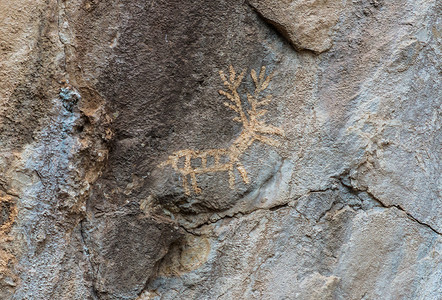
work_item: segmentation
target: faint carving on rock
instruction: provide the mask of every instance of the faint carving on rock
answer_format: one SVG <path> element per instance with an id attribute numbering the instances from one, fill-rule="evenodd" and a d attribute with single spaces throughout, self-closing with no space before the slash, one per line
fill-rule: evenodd
<path id="1" fill-rule="evenodd" d="M 168 159 L 160 164 L 159 167 L 163 168 L 169 165 L 177 172 L 181 173 L 183 180 L 183 187 L 187 195 L 191 194 L 187 177 L 189 174 L 193 190 L 197 194 L 201 193 L 201 189 L 197 186 L 197 175 L 206 173 L 223 172 L 227 171 L 229 174 L 229 187 L 234 190 L 235 179 L 234 170 L 235 166 L 245 184 L 250 183 L 246 170 L 240 160 L 241 157 L 253 143 L 255 140 L 271 146 L 279 146 L 279 142 L 263 134 L 272 135 L 278 135 L 282 136 L 284 133 L 282 129 L 271 125 L 265 124 L 264 121 L 259 119 L 265 115 L 268 111 L 262 108 L 271 102 L 271 95 L 263 96 L 261 94 L 268 86 L 274 74 L 272 73 L 266 77 L 265 74 L 266 68 L 262 67 L 259 76 L 253 68 L 250 74 L 255 85 L 255 89 L 254 94 L 247 92 L 247 99 L 250 109 L 245 112 L 238 90 L 245 75 L 245 69 L 238 75 L 230 65 L 228 78 L 221 70 L 219 74 L 228 91 L 222 90 L 218 92 L 229 100 L 223 104 L 238 114 L 233 120 L 242 124 L 243 128 L 240 134 L 233 142 L 229 148 L 219 149 L 197 150 L 186 149 L 177 151 L 170 155 Z M 213 164 L 207 161 L 212 158 Z M 195 166 L 195 161 L 201 162 Z"/>
<path id="2" fill-rule="evenodd" d="M 310 50 L 316 53 L 321 53 L 328 50 L 332 47 L 331 31 L 338 21 L 342 6 L 342 0 L 283 0 L 249 0 L 249 4 L 268 22 L 274 26 L 296 49 L 301 50 L 305 49 Z"/>

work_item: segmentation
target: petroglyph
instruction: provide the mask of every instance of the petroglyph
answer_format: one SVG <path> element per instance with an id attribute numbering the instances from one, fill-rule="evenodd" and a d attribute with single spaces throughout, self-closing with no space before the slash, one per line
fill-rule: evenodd
<path id="1" fill-rule="evenodd" d="M 200 194 L 202 190 L 198 187 L 197 180 L 197 175 L 206 173 L 217 172 L 228 172 L 229 176 L 229 187 L 234 190 L 235 184 L 235 178 L 234 169 L 236 168 L 245 184 L 249 184 L 250 180 L 246 170 L 240 159 L 250 146 L 256 141 L 275 147 L 279 146 L 279 142 L 268 135 L 277 135 L 282 136 L 284 133 L 282 129 L 271 125 L 265 124 L 263 120 L 259 120 L 269 111 L 261 108 L 271 103 L 272 95 L 263 96 L 262 93 L 268 86 L 273 76 L 273 72 L 266 77 L 266 67 L 262 67 L 259 74 L 253 69 L 249 72 L 254 83 L 255 89 L 253 93 L 247 92 L 247 101 L 250 107 L 246 112 L 244 108 L 238 90 L 244 78 L 246 71 L 244 70 L 238 75 L 232 66 L 230 66 L 228 76 L 221 70 L 219 74 L 227 90 L 219 90 L 219 94 L 225 96 L 228 101 L 222 103 L 237 114 L 232 120 L 242 124 L 242 131 L 229 148 L 219 149 L 195 150 L 187 149 L 177 151 L 170 155 L 167 160 L 161 163 L 159 167 L 163 168 L 169 165 L 177 172 L 182 175 L 183 187 L 186 195 L 190 195 L 191 191 L 189 187 L 188 176 L 190 177 L 192 188 L 196 194 Z M 200 161 L 201 165 L 195 166 L 195 161 Z M 213 163 L 208 163 L 209 157 Z"/>

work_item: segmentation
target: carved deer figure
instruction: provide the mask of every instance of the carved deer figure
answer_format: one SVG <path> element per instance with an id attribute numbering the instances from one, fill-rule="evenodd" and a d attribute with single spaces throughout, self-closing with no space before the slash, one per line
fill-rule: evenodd
<path id="1" fill-rule="evenodd" d="M 265 135 L 284 135 L 283 130 L 277 127 L 265 124 L 260 118 L 264 116 L 268 111 L 261 108 L 269 104 L 271 100 L 271 95 L 264 97 L 260 97 L 261 93 L 267 88 L 274 74 L 272 73 L 266 77 L 265 75 L 266 67 L 262 67 L 259 76 L 253 68 L 250 74 L 255 86 L 254 94 L 247 92 L 247 98 L 250 108 L 246 113 L 243 107 L 241 99 L 238 93 L 238 89 L 245 75 L 245 69 L 238 76 L 233 67 L 230 65 L 228 78 L 223 71 L 218 72 L 227 90 L 219 90 L 220 94 L 226 97 L 228 101 L 223 104 L 238 114 L 233 120 L 242 124 L 243 128 L 240 134 L 233 142 L 229 148 L 219 149 L 195 150 L 186 149 L 177 151 L 170 155 L 167 160 L 161 163 L 159 167 L 163 168 L 169 165 L 183 176 L 183 186 L 184 190 L 187 195 L 191 193 L 188 182 L 188 176 L 190 176 L 193 191 L 197 194 L 201 193 L 201 189 L 197 186 L 197 174 L 213 172 L 222 172 L 227 171 L 229 175 L 229 187 L 234 190 L 235 179 L 234 170 L 236 167 L 245 185 L 250 182 L 246 170 L 240 160 L 242 154 L 256 141 L 264 143 L 271 146 L 278 146 L 279 142 Z M 192 161 L 201 160 L 201 166 L 192 166 Z M 208 164 L 208 158 L 213 158 L 213 163 Z M 227 162 L 220 161 L 223 157 Z"/>

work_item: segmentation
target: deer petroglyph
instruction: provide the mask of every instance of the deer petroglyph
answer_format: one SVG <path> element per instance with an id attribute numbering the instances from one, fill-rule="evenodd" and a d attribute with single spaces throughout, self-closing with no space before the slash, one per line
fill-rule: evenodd
<path id="1" fill-rule="evenodd" d="M 184 192 L 188 195 L 191 193 L 188 181 L 189 175 L 194 193 L 198 194 L 202 192 L 197 183 L 197 174 L 216 172 L 228 172 L 229 176 L 229 187 L 234 190 L 235 180 L 234 168 L 236 168 L 245 184 L 250 183 L 246 169 L 239 159 L 256 140 L 271 146 L 278 146 L 280 143 L 267 135 L 278 135 L 282 136 L 284 133 L 282 129 L 271 125 L 265 124 L 260 118 L 264 116 L 268 111 L 261 108 L 271 103 L 271 95 L 264 97 L 260 95 L 268 86 L 273 76 L 273 73 L 265 77 L 266 68 L 262 67 L 259 76 L 253 68 L 250 74 L 256 88 L 253 93 L 247 92 L 247 100 L 250 108 L 245 112 L 238 90 L 245 75 L 245 70 L 238 75 L 230 65 L 228 78 L 223 71 L 218 72 L 227 90 L 219 90 L 220 94 L 226 97 L 228 101 L 223 104 L 237 113 L 237 115 L 233 120 L 242 124 L 242 131 L 229 148 L 219 149 L 195 150 L 187 149 L 177 151 L 170 155 L 167 160 L 161 163 L 159 167 L 163 168 L 169 165 L 177 172 L 179 172 L 182 176 Z M 191 163 L 196 160 L 200 160 L 200 165 L 194 167 Z M 209 163 L 208 158 L 214 161 Z"/>

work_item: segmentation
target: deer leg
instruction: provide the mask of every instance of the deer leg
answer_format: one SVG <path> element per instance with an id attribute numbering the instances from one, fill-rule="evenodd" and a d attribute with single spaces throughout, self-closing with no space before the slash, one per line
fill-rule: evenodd
<path id="1" fill-rule="evenodd" d="M 206 169 L 207 165 L 207 155 L 205 154 L 201 156 L 202 161 L 202 165 L 201 168 Z"/>
<path id="2" fill-rule="evenodd" d="M 230 189 L 234 189 L 235 185 L 235 176 L 233 170 L 234 170 L 233 167 L 233 163 L 232 163 L 229 169 L 229 185 Z"/>
<path id="3" fill-rule="evenodd" d="M 186 195 L 190 195 L 190 190 L 188 185 L 187 174 L 182 174 L 183 178 L 183 187 Z"/>
<path id="4" fill-rule="evenodd" d="M 190 173 L 192 184 L 193 189 L 196 194 L 200 194 L 201 193 L 201 189 L 197 186 L 197 181 L 196 176 L 194 172 Z"/>
<path id="5" fill-rule="evenodd" d="M 237 164 L 237 169 L 239 172 L 245 184 L 249 184 L 250 182 L 249 178 L 248 177 L 247 172 L 244 167 L 242 163 L 238 161 L 236 164 Z"/>

